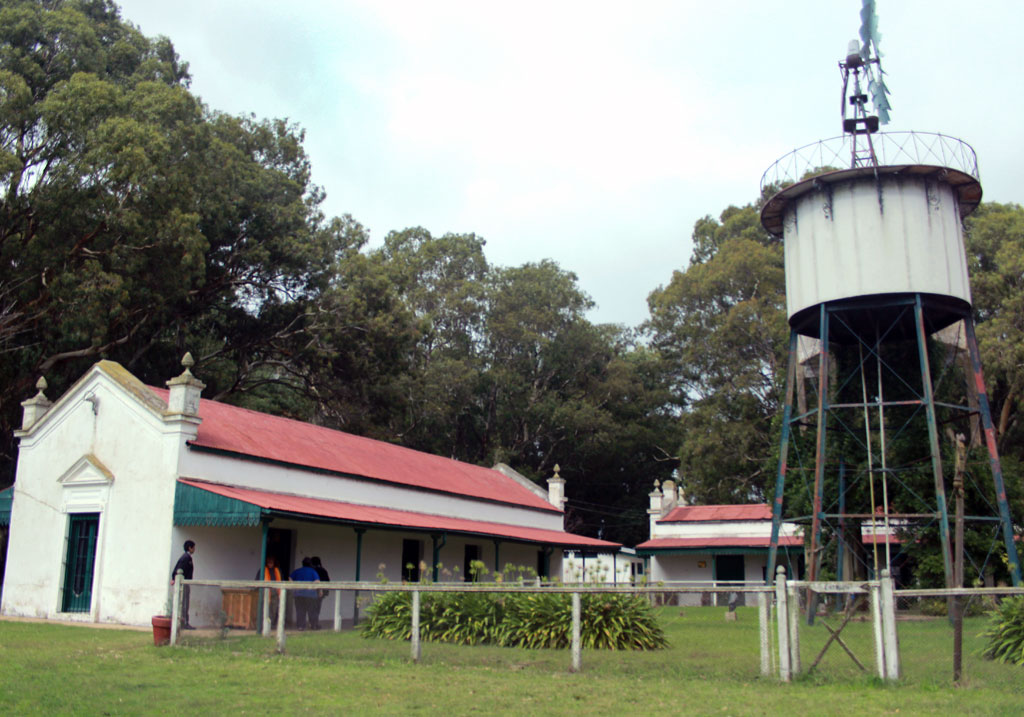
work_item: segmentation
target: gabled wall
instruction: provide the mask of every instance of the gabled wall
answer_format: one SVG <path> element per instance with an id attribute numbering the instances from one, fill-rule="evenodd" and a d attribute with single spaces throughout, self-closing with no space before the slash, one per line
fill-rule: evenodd
<path id="1" fill-rule="evenodd" d="M 101 369 L 94 367 L 30 428 L 22 433 L 14 494 L 3 599 L 2 614 L 91 621 L 148 622 L 150 616 L 163 612 L 174 551 L 171 541 L 175 464 L 184 439 L 181 422 L 166 420 Z M 91 607 L 88 613 L 62 613 L 61 608 L 69 515 L 76 513 L 99 513 Z"/>

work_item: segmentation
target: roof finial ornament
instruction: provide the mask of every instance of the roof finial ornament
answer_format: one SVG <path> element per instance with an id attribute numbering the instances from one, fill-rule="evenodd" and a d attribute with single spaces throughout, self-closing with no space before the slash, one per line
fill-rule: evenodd
<path id="1" fill-rule="evenodd" d="M 547 480 L 548 488 L 548 502 L 560 510 L 564 509 L 565 501 L 565 495 L 564 488 L 566 480 L 559 475 L 560 469 L 559 465 L 555 464 L 553 471 L 553 476 Z"/>
<path id="2" fill-rule="evenodd" d="M 191 373 L 190 368 L 196 364 L 190 352 L 186 352 L 181 361 L 184 371 L 178 376 L 170 380 L 166 384 L 170 390 L 168 398 L 168 414 L 184 414 L 194 416 L 198 416 L 200 394 L 205 385 Z"/>
<path id="3" fill-rule="evenodd" d="M 53 404 L 46 396 L 44 392 L 48 386 L 44 377 L 40 376 L 35 385 L 38 390 L 36 395 L 22 402 L 23 412 L 22 424 L 20 430 L 26 431 L 34 425 L 46 412 Z"/>
<path id="4" fill-rule="evenodd" d="M 654 482 L 654 486 L 655 490 L 656 490 L 660 489 L 661 483 L 659 479 L 655 479 Z"/>

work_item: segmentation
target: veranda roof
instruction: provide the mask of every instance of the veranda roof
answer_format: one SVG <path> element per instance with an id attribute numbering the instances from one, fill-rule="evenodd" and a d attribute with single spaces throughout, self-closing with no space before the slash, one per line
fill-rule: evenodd
<path id="1" fill-rule="evenodd" d="M 618 551 L 620 544 L 561 531 L 457 518 L 264 491 L 182 478 L 177 482 L 174 511 L 174 524 L 180 526 L 256 526 L 264 516 L 274 516 L 324 520 L 383 529 L 404 529 L 416 531 L 466 534 L 568 548 L 605 549 L 609 552 Z"/>
<path id="2" fill-rule="evenodd" d="M 752 552 L 760 552 L 770 549 L 770 537 L 693 537 L 691 538 L 660 538 L 648 540 L 636 546 L 638 553 L 645 554 L 674 551 L 681 552 L 703 552 L 723 550 L 744 550 Z M 779 536 L 778 543 L 779 547 L 785 549 L 803 547 L 803 539 L 799 536 Z"/>

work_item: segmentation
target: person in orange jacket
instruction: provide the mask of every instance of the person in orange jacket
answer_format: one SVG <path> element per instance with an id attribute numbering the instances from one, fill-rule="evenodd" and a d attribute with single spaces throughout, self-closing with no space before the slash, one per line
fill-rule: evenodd
<path id="1" fill-rule="evenodd" d="M 265 581 L 281 581 L 282 577 L 274 556 L 270 555 L 267 556 L 262 578 Z M 279 589 L 270 589 L 270 603 L 269 612 L 271 620 L 272 628 L 276 628 L 276 624 L 278 615 L 279 595 Z"/>

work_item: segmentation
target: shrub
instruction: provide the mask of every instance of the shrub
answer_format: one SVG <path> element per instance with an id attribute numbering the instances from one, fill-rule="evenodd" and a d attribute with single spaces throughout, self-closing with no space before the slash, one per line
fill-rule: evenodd
<path id="1" fill-rule="evenodd" d="M 494 644 L 510 647 L 541 648 L 566 648 L 571 640 L 571 598 L 570 594 L 540 593 L 495 594 L 491 593 L 423 593 L 420 602 L 420 635 L 422 640 L 467 644 Z M 581 645 L 587 648 L 648 650 L 665 647 L 668 643 L 647 601 L 639 597 L 622 594 L 584 594 L 581 598 Z M 368 620 L 361 626 L 363 637 L 408 640 L 411 636 L 411 593 L 392 592 L 380 596 L 368 610 Z"/>
<path id="2" fill-rule="evenodd" d="M 1013 597 L 1003 600 L 996 610 L 992 612 L 988 628 L 981 636 L 988 639 L 988 644 L 982 653 L 984 657 L 1006 663 L 1024 665 L 1024 597 Z"/>
<path id="3" fill-rule="evenodd" d="M 981 597 L 975 596 L 964 601 L 964 617 L 978 617 L 990 612 L 995 609 L 996 605 L 990 596 Z M 919 601 L 919 609 L 922 615 L 937 617 L 945 617 L 949 615 L 948 601 L 944 598 L 926 598 Z"/>

